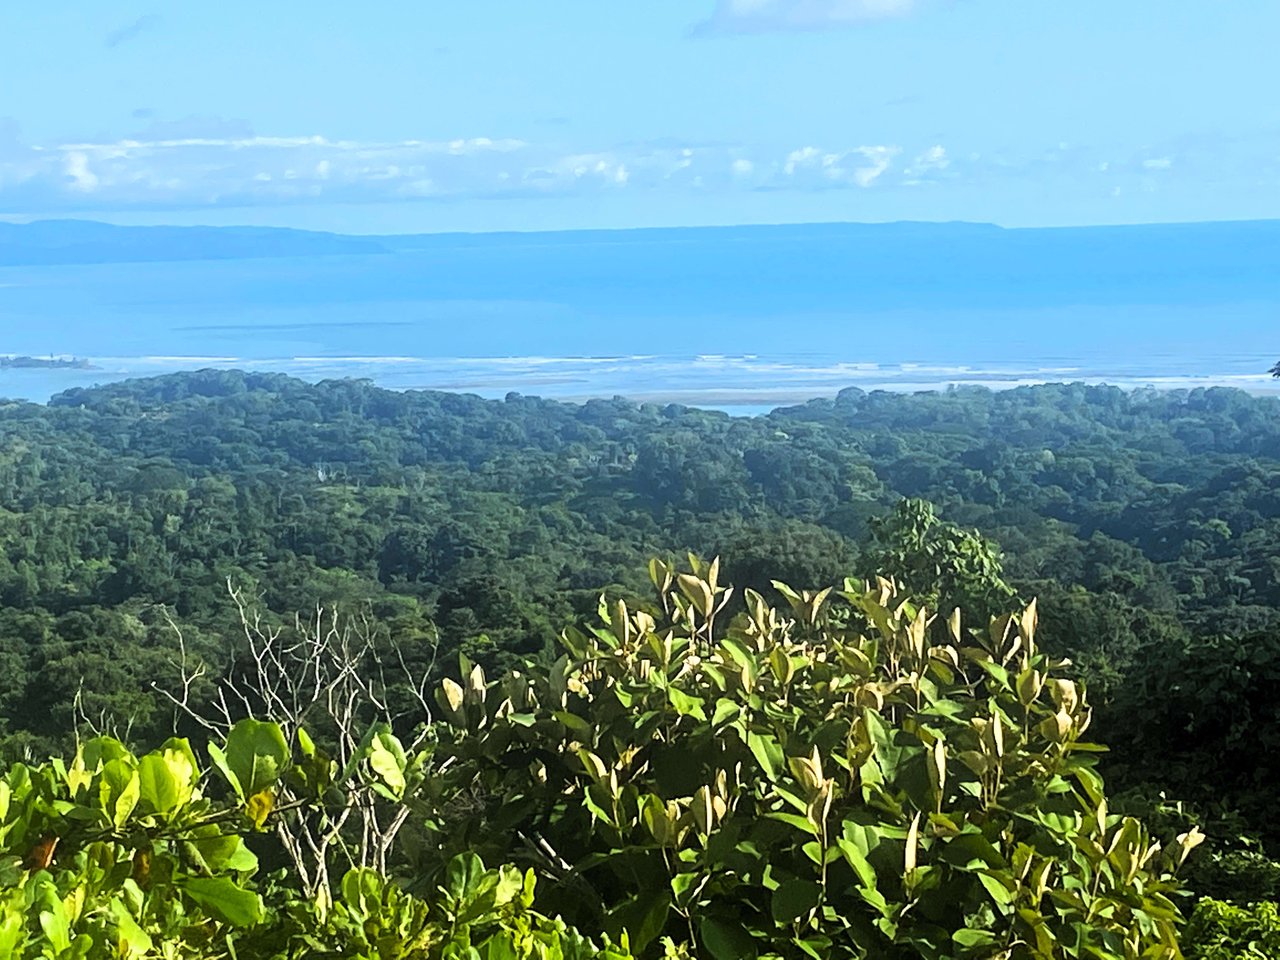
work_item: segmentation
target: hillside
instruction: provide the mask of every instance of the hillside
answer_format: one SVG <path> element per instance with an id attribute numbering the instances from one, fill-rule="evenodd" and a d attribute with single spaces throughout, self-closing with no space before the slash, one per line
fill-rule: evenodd
<path id="1" fill-rule="evenodd" d="M 1121 804 L 1171 825 L 1199 822 L 1219 832 L 1213 854 L 1196 861 L 1195 890 L 1219 896 L 1274 897 L 1280 870 L 1260 852 L 1278 839 L 1268 813 L 1280 728 L 1273 688 L 1280 679 L 1280 402 L 1227 389 L 1157 392 L 1062 384 L 994 392 L 976 388 L 910 395 L 853 391 L 749 420 L 689 408 L 597 400 L 577 406 L 511 394 L 503 402 L 447 393 L 385 391 L 360 380 L 305 383 L 282 375 L 203 371 L 65 392 L 47 406 L 12 402 L 0 407 L 0 748 L 11 757 L 57 751 L 78 717 L 124 726 L 139 743 L 161 743 L 173 723 L 172 705 L 152 689 L 180 683 L 177 645 L 216 673 L 246 653 L 229 589 L 277 624 L 319 605 L 369 618 L 393 639 L 406 667 L 437 683 L 461 654 L 498 678 L 513 666 L 544 670 L 562 627 L 594 617 L 600 595 L 652 610 L 645 572 L 651 556 L 723 556 L 719 577 L 739 588 L 731 614 L 749 587 L 774 604 L 801 603 L 772 582 L 815 587 L 886 573 L 941 610 L 962 604 L 971 623 L 1037 597 L 1040 645 L 1086 685 L 1108 755 L 1101 764 Z M 1192 804 L 1180 813 L 1160 796 Z"/>

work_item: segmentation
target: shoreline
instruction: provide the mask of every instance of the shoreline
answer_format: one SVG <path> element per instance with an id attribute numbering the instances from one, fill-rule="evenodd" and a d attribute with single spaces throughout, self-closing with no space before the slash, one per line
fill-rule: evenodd
<path id="1" fill-rule="evenodd" d="M 313 383 L 330 379 L 366 379 L 388 390 L 432 390 L 500 399 L 511 393 L 573 403 L 620 397 L 639 403 L 674 404 L 730 411 L 751 409 L 752 413 L 833 397 L 846 388 L 899 393 L 932 392 L 968 387 L 1002 390 L 1055 383 L 1110 385 L 1125 389 L 1187 390 L 1220 387 L 1239 389 L 1256 396 L 1280 396 L 1280 381 L 1266 372 L 1272 363 L 1252 358 L 1224 358 L 1211 373 L 1171 365 L 1156 369 L 1117 364 L 1108 370 L 1084 360 L 1072 362 L 1056 358 L 1019 364 L 975 361 L 969 364 L 910 362 L 829 361 L 753 355 L 679 357 L 650 355 L 629 357 L 299 357 L 256 359 L 223 356 L 77 357 L 74 364 L 0 365 L 0 397 L 43 403 L 64 390 L 202 369 L 282 374 Z"/>

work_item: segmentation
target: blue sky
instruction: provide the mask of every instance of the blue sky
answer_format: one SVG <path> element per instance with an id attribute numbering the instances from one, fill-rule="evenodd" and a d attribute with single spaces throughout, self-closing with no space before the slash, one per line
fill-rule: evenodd
<path id="1" fill-rule="evenodd" d="M 0 216 L 10 219 L 76 215 L 127 223 L 264 223 L 356 232 L 515 229 L 825 220 L 964 219 L 1015 225 L 1102 223 L 1280 217 L 1280 4 L 1273 0 L 549 0 L 220 1 L 8 0 L 0 8 Z"/>

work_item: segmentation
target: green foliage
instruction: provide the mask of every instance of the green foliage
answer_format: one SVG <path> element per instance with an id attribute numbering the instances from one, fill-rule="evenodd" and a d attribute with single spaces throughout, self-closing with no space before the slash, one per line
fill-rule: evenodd
<path id="1" fill-rule="evenodd" d="M 1280 955 L 1280 914 L 1275 903 L 1263 903 L 1250 906 L 1241 906 L 1205 898 L 1199 902 L 1185 932 L 1184 943 L 1186 960 L 1271 960 Z"/>
<path id="2" fill-rule="evenodd" d="M 1107 720 L 1126 732 L 1116 743 L 1117 760 L 1131 780 L 1160 783 L 1168 793 L 1181 799 L 1213 803 L 1226 794 L 1261 834 L 1274 841 L 1279 834 L 1271 814 L 1274 807 L 1274 785 L 1280 775 L 1280 702 L 1274 694 L 1280 681 L 1280 634 L 1270 632 L 1238 640 L 1230 637 L 1183 638 L 1150 644 L 1140 651 L 1141 670 L 1133 670 L 1116 690 Z"/>
<path id="3" fill-rule="evenodd" d="M 0 870 L 4 878 L 4 904 L 0 911 L 0 955 L 15 958 L 50 956 L 79 957 L 197 955 L 262 922 L 266 912 L 260 895 L 246 880 L 258 870 L 258 860 L 239 833 L 240 811 L 207 798 L 193 752 L 186 740 L 172 739 L 157 750 L 137 758 L 116 740 L 99 738 L 84 742 L 69 765 L 57 759 L 37 766 L 14 765 L 0 782 Z"/>
<path id="4" fill-rule="evenodd" d="M 171 732 L 173 713 L 151 684 L 172 685 L 176 622 L 191 658 L 219 676 L 237 654 L 238 630 L 228 630 L 227 580 L 281 612 L 337 604 L 383 621 L 415 668 L 464 651 L 493 677 L 555 647 L 559 625 L 590 616 L 602 583 L 610 598 L 644 603 L 643 563 L 652 555 L 725 554 L 727 579 L 783 603 L 769 582 L 832 583 L 847 572 L 892 572 L 943 613 L 958 602 L 974 622 L 1007 606 L 1007 587 L 1041 598 L 1053 653 L 1072 659 L 1071 676 L 1088 681 L 1101 739 L 1114 749 L 1099 761 L 1111 784 L 1239 810 L 1266 847 L 1241 852 L 1219 878 L 1263 889 L 1263 864 L 1280 856 L 1265 758 L 1279 726 L 1267 695 L 1280 627 L 1280 401 L 1233 390 L 1133 391 L 1077 384 L 906 395 L 855 390 L 755 418 L 614 399 L 575 405 L 514 396 L 500 402 L 440 393 L 386 391 L 356 380 L 309 384 L 280 375 L 204 371 L 67 392 L 48 405 L 0 403 L 0 759 L 17 760 L 67 751 L 77 715 L 115 718 L 122 737 L 153 746 Z M 742 610 L 741 592 L 724 613 Z"/>
<path id="5" fill-rule="evenodd" d="M 1006 608 L 1014 598 L 1014 591 L 1004 580 L 1002 565 L 997 548 L 978 533 L 964 530 L 938 519 L 932 504 L 918 499 L 903 499 L 888 516 L 872 520 L 871 542 L 861 558 L 860 573 L 865 577 L 884 576 L 898 581 L 907 593 L 933 608 L 949 610 L 959 607 L 982 620 Z"/>
<path id="6" fill-rule="evenodd" d="M 56 759 L 40 765 L 14 765 L 0 781 L 0 959 L 47 958 L 245 958 L 275 960 L 328 957 L 350 960 L 427 960 L 478 957 L 487 960 L 628 960 L 626 945 L 600 950 L 566 925 L 532 911 L 536 877 L 509 868 L 487 871 L 474 855 L 451 861 L 441 887 L 425 900 L 411 896 L 386 877 L 358 866 L 345 872 L 336 901 L 306 898 L 285 877 L 264 874 L 249 842 L 261 848 L 259 830 L 288 831 L 288 818 L 301 812 L 273 809 L 271 799 L 284 778 L 303 773 L 315 750 L 302 747 L 297 771 L 278 726 L 248 719 L 235 726 L 223 746 L 209 745 L 216 767 L 235 790 L 228 800 L 218 800 L 186 740 L 173 739 L 151 753 L 136 757 L 115 739 L 96 738 L 81 745 L 70 765 Z M 401 748 L 392 734 L 376 730 L 364 755 L 386 783 L 404 785 L 403 770 L 385 760 Z"/>
<path id="7" fill-rule="evenodd" d="M 536 881 L 532 871 L 521 872 L 510 867 L 487 871 L 476 855 L 463 855 L 450 862 L 444 883 L 429 901 L 414 898 L 373 871 L 353 868 L 343 879 L 341 896 L 319 937 L 304 930 L 296 936 L 292 954 L 298 958 L 333 955 L 356 960 L 423 960 L 434 957 L 491 960 L 631 960 L 626 946 L 599 948 L 560 921 L 552 921 L 532 911 Z M 328 944 L 341 944 L 337 952 Z"/>
<path id="8" fill-rule="evenodd" d="M 945 623 L 945 640 L 933 641 L 933 615 L 886 580 L 810 594 L 777 584 L 788 605 L 781 611 L 749 592 L 745 615 L 723 622 L 730 590 L 719 582 L 719 564 L 692 560 L 691 574 L 655 561 L 651 568 L 663 611 L 659 619 L 620 603 L 602 608 L 599 627 L 564 634 L 564 655 L 550 668 L 488 682 L 477 667 L 442 685 L 438 700 L 452 732 L 441 731 L 437 863 L 473 847 L 503 859 L 526 858 L 551 880 L 541 902 L 586 927 L 628 932 L 637 951 L 684 950 L 706 957 L 1008 958 L 1177 958 L 1174 872 L 1202 837 L 1190 830 L 1163 852 L 1139 820 L 1109 814 L 1094 747 L 1081 739 L 1092 717 L 1083 693 L 1037 645 L 1035 605 L 970 628 L 956 614 Z"/>
<path id="9" fill-rule="evenodd" d="M 1113 809 L 1136 816 L 1148 823 L 1153 834 L 1166 840 L 1194 829 L 1206 834 L 1206 842 L 1192 854 L 1180 875 L 1186 889 L 1195 896 L 1249 903 L 1280 899 L 1280 863 L 1269 857 L 1264 843 L 1249 831 L 1249 821 L 1221 805 L 1195 806 L 1182 802 L 1168 802 L 1147 784 L 1114 796 Z"/>
<path id="10" fill-rule="evenodd" d="M 210 744 L 210 757 L 229 783 L 242 803 L 252 797 L 270 789 L 289 760 L 289 747 L 279 727 L 272 723 L 247 718 L 236 724 L 228 737 L 225 750 Z"/>
<path id="11" fill-rule="evenodd" d="M 1262 844 L 1254 838 L 1244 837 L 1231 842 L 1218 843 L 1192 864 L 1188 872 L 1187 885 L 1196 893 L 1211 897 L 1230 898 L 1242 902 L 1255 902 L 1280 899 L 1280 862 L 1268 857 Z"/>

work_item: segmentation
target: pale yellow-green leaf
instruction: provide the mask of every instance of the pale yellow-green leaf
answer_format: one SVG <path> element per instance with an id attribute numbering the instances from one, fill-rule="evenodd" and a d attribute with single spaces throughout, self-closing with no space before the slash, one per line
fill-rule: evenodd
<path id="1" fill-rule="evenodd" d="M 916 870 L 918 857 L 919 843 L 919 830 L 921 814 L 917 812 L 908 830 L 905 844 L 904 857 L 904 873 L 910 875 Z"/>

